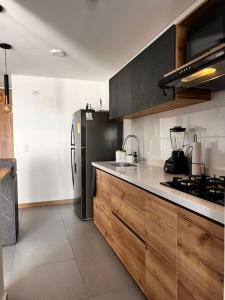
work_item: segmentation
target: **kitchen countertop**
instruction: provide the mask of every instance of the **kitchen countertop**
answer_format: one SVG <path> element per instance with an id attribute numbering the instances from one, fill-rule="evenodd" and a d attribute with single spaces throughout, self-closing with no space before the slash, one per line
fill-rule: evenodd
<path id="1" fill-rule="evenodd" d="M 97 168 L 102 170 L 124 180 L 141 188 L 147 191 L 151 192 L 172 202 L 190 210 L 217 222 L 224 224 L 224 207 L 185 193 L 160 184 L 160 182 L 164 182 L 172 180 L 173 175 L 168 174 L 164 173 L 162 167 L 149 165 L 145 165 L 124 167 L 119 167 L 109 164 L 109 162 L 93 162 L 92 165 Z"/>
<path id="2" fill-rule="evenodd" d="M 11 169 L 12 168 L 7 167 L 1 168 L 0 166 L 0 181 L 3 179 L 10 173 Z"/>

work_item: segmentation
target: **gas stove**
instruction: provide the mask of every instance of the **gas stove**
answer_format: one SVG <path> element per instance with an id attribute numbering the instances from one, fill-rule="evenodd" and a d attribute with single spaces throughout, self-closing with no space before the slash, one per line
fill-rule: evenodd
<path id="1" fill-rule="evenodd" d="M 177 177 L 173 177 L 172 181 L 164 182 L 160 183 L 163 185 L 168 186 L 175 189 L 186 193 L 218 204 L 224 206 L 225 194 L 225 176 L 216 177 L 215 175 L 212 177 L 203 175 L 201 176 L 190 176 L 187 178 Z"/>

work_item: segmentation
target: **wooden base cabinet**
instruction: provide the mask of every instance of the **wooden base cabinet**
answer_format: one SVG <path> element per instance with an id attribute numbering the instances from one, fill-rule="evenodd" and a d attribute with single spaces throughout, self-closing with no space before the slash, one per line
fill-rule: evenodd
<path id="1" fill-rule="evenodd" d="M 142 290 L 144 292 L 145 265 L 145 245 L 143 241 L 142 241 L 131 231 L 113 214 L 112 217 L 112 228 L 113 244 L 113 248 L 129 272 Z"/>
<path id="2" fill-rule="evenodd" d="M 218 300 L 223 300 L 224 270 L 224 228 L 204 218 L 167 202 L 155 196 L 151 195 L 146 200 L 146 211 L 145 215 L 146 233 L 145 270 L 145 292 L 148 298 L 159 300 L 163 299 L 196 300 L 209 300 L 213 299 Z"/>
<path id="3" fill-rule="evenodd" d="M 178 299 L 186 300 L 193 299 L 199 300 L 203 299 L 212 300 L 210 299 L 223 300 L 224 266 L 224 228 L 196 215 L 182 209 L 180 209 L 178 215 L 178 241 L 177 262 L 178 284 Z"/>
<path id="4" fill-rule="evenodd" d="M 102 171 L 97 170 L 97 190 L 94 202 L 94 222 L 148 299 L 157 300 L 223 300 L 224 275 L 224 227 L 179 207 L 169 202 Z"/>
<path id="5" fill-rule="evenodd" d="M 166 299 L 176 299 L 177 283 L 176 265 L 177 243 L 177 211 L 175 206 L 153 195 L 150 194 L 146 199 L 146 211 L 145 215 L 146 233 L 146 245 L 145 268 L 145 292 L 149 299 L 155 299 L 159 300 Z"/>
<path id="6" fill-rule="evenodd" d="M 111 243 L 111 185 L 110 181 L 112 176 L 108 174 L 99 170 L 96 170 L 96 196 L 94 200 L 94 222 L 96 226 L 108 242 Z"/>

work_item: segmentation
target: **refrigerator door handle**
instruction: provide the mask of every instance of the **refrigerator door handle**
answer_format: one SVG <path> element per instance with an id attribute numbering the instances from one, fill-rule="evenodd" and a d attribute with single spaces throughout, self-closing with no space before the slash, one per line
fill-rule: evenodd
<path id="1" fill-rule="evenodd" d="M 74 164 L 74 156 L 73 152 L 75 152 L 75 149 L 73 148 L 71 148 L 71 167 L 72 177 L 73 187 L 74 185 L 74 166 L 73 168 Z"/>
<path id="2" fill-rule="evenodd" d="M 74 150 L 73 156 L 74 160 L 74 173 L 77 173 L 77 169 L 75 159 L 75 148 Z"/>
<path id="3" fill-rule="evenodd" d="M 74 128 L 74 124 L 72 124 L 71 131 L 71 146 L 74 146 L 75 144 L 75 135 Z"/>

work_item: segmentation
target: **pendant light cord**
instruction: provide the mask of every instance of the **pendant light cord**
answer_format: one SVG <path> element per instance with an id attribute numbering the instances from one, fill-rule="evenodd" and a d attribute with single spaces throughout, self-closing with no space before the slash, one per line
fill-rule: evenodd
<path id="1" fill-rule="evenodd" d="M 7 75 L 7 63 L 6 50 L 5 51 L 5 69 Z"/>

